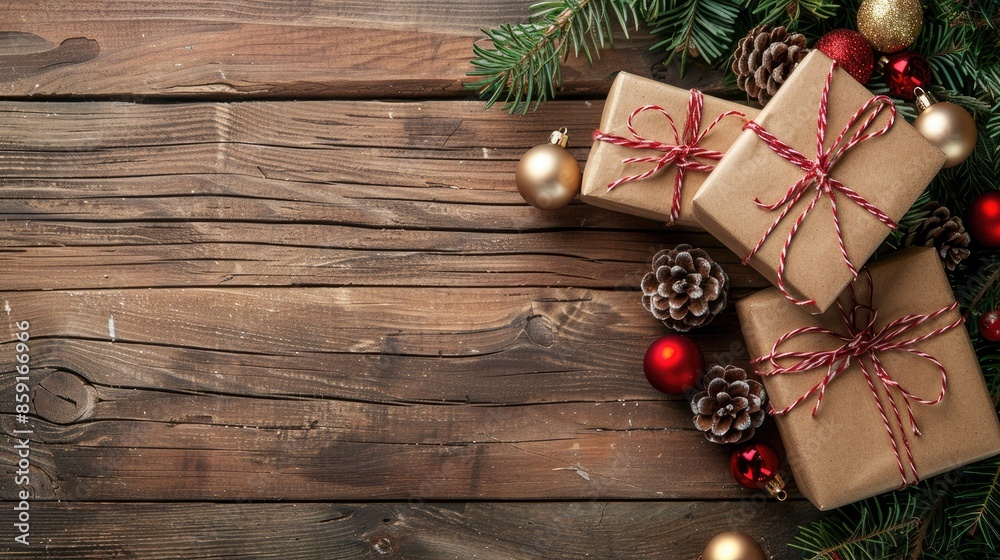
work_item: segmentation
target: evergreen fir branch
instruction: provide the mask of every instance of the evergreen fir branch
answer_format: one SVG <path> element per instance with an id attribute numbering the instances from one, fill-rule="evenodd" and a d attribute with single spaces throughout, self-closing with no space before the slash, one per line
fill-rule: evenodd
<path id="1" fill-rule="evenodd" d="M 961 94 L 956 91 L 947 89 L 937 86 L 930 87 L 930 92 L 938 101 L 947 101 L 963 107 L 976 117 L 984 120 L 989 117 L 991 110 L 990 104 L 979 98 Z"/>
<path id="2" fill-rule="evenodd" d="M 918 51 L 924 55 L 931 66 L 934 82 L 955 91 L 965 91 L 974 81 L 975 69 L 971 73 L 967 63 L 968 55 L 968 48 L 966 42 L 967 29 L 963 27 L 953 27 L 946 22 L 930 20 L 922 28 Z"/>
<path id="3" fill-rule="evenodd" d="M 482 30 L 493 44 L 489 46 L 473 45 L 474 58 L 471 62 L 474 68 L 468 75 L 482 78 L 465 86 L 476 90 L 487 102 L 486 108 L 503 99 L 504 109 L 513 112 L 527 112 L 530 108 L 553 97 L 561 82 L 561 65 L 571 50 L 579 57 L 581 50 L 590 62 L 603 47 L 611 45 L 611 21 L 613 16 L 627 36 L 629 25 L 638 25 L 637 5 L 655 5 L 657 0 L 556 0 L 535 4 L 532 8 L 531 22 L 526 24 L 504 24 L 494 29 Z"/>
<path id="4" fill-rule="evenodd" d="M 847 560 L 900 558 L 910 550 L 910 539 L 923 521 L 918 513 L 918 501 L 912 493 L 894 493 L 889 503 L 883 504 L 877 497 L 839 509 L 834 514 L 800 528 L 800 532 L 790 546 L 803 552 L 809 560 Z"/>
<path id="5" fill-rule="evenodd" d="M 1000 35 L 995 29 L 980 29 L 973 31 L 967 42 L 969 54 L 964 60 L 965 66 L 964 71 L 972 76 L 977 95 L 987 95 L 990 102 L 1000 101 Z"/>
<path id="6" fill-rule="evenodd" d="M 710 64 L 718 64 L 727 60 L 734 42 L 734 32 L 740 11 L 736 0 L 668 0 L 668 7 L 649 23 L 654 28 L 653 33 L 664 38 L 653 46 L 653 49 L 663 48 L 670 54 L 663 64 L 669 64 L 679 53 L 681 64 L 681 73 L 683 74 L 688 56 L 698 57 Z"/>
<path id="7" fill-rule="evenodd" d="M 992 108 L 984 130 L 987 135 L 993 143 L 995 150 L 1000 150 L 1000 102 Z"/>
<path id="8" fill-rule="evenodd" d="M 1000 29 L 1000 8 L 994 0 L 951 0 L 950 5 L 950 14 L 954 22 L 959 25 L 967 25 L 979 28 L 985 28 Z"/>
<path id="9" fill-rule="evenodd" d="M 949 500 L 950 488 L 947 484 L 939 488 L 925 482 L 916 488 L 916 491 L 929 491 L 933 497 L 929 507 L 925 508 L 922 512 L 919 525 L 909 545 L 909 554 L 905 557 L 910 560 L 918 560 L 931 556 L 938 556 L 935 552 L 944 546 L 943 550 L 947 553 L 947 537 L 951 534 L 950 525 L 942 514 L 945 504 Z"/>
<path id="10" fill-rule="evenodd" d="M 841 4 L 836 0 L 742 0 L 742 5 L 749 10 L 752 15 L 759 16 L 758 23 L 782 23 L 794 29 L 800 19 L 806 14 L 813 19 L 824 20 L 835 16 Z"/>
<path id="11" fill-rule="evenodd" d="M 668 8 L 672 0 L 625 0 L 626 3 L 639 13 L 646 22 L 652 21 L 659 17 L 660 14 Z"/>
<path id="12" fill-rule="evenodd" d="M 996 550 L 1000 545 L 1000 456 L 966 468 L 963 473 L 963 479 L 955 486 L 956 503 L 948 512 L 948 516 L 956 528 L 953 544 L 957 546 L 961 544 L 957 539 L 967 539 L 979 542 L 990 550 Z"/>
<path id="13" fill-rule="evenodd" d="M 1000 252 L 983 250 L 974 252 L 962 277 L 955 276 L 952 280 L 954 296 L 964 311 L 967 330 L 976 348 L 981 368 L 989 384 L 992 377 L 1000 384 L 1000 355 L 996 356 L 995 362 L 990 362 L 990 357 L 997 349 L 987 346 L 979 348 L 984 342 L 979 334 L 976 322 L 980 315 L 1000 305 Z"/>

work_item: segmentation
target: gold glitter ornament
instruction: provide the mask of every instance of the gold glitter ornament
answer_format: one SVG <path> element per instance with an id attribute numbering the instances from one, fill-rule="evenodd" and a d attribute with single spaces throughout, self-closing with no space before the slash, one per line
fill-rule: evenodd
<path id="1" fill-rule="evenodd" d="M 917 39 L 923 25 L 923 10 L 919 0 L 864 0 L 859 7 L 857 18 L 857 30 L 868 40 L 877 51 L 891 53 L 905 49 Z"/>

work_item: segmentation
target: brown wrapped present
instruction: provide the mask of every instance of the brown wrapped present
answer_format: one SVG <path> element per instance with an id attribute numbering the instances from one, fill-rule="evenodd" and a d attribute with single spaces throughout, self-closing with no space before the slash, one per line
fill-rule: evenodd
<path id="1" fill-rule="evenodd" d="M 875 97 L 841 68 L 833 69 L 833 61 L 815 49 L 808 55 L 755 120 L 725 154 L 693 200 L 694 214 L 706 229 L 782 290 L 788 297 L 814 314 L 826 311 L 899 220 L 944 164 L 945 154 L 921 136 L 919 132 L 897 115 L 890 99 L 883 96 Z M 818 149 L 817 135 L 821 129 L 826 131 L 821 155 Z"/>
<path id="2" fill-rule="evenodd" d="M 749 352 L 766 387 L 798 489 L 823 511 L 863 499 L 1000 453 L 1000 424 L 941 262 L 933 248 L 911 248 L 869 265 L 840 298 L 838 307 L 816 316 L 788 303 L 779 290 L 773 288 L 748 296 L 737 303 L 738 314 Z"/>
<path id="3" fill-rule="evenodd" d="M 692 216 L 691 203 L 695 193 L 722 154 L 741 133 L 744 118 L 754 118 L 759 110 L 706 96 L 695 90 L 689 91 L 623 72 L 616 77 L 609 93 L 598 132 L 584 171 L 580 199 L 588 204 L 689 228 L 701 229 Z"/>

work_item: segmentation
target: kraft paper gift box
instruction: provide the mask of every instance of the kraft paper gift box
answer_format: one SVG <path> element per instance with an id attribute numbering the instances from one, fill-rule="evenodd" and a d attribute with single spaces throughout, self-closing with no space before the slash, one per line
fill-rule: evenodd
<path id="1" fill-rule="evenodd" d="M 843 257 L 829 195 L 815 188 L 819 183 L 812 180 L 766 240 L 765 234 L 788 204 L 769 211 L 758 204 L 778 204 L 794 184 L 808 175 L 804 167 L 784 159 L 752 130 L 747 130 L 736 140 L 693 198 L 693 212 L 704 228 L 744 259 L 764 239 L 748 263 L 778 287 L 781 253 L 794 224 L 816 197 L 819 201 L 798 228 L 788 250 L 783 280 L 786 291 L 812 313 L 825 312 L 854 277 Z M 946 155 L 922 136 L 898 114 L 885 134 L 862 141 L 849 149 L 828 169 L 828 176 L 854 192 L 890 220 L 897 223 L 941 168 Z M 817 135 L 821 98 L 833 61 L 815 49 L 804 59 L 755 120 L 765 130 L 812 162 L 818 160 Z M 833 189 L 843 246 L 855 270 L 865 263 L 892 229 L 844 191 Z M 833 73 L 828 96 L 825 149 L 829 151 L 853 116 L 875 97 L 839 66 Z M 864 132 L 872 133 L 888 125 L 891 103 L 887 104 Z M 845 145 L 864 123 L 862 117 L 839 145 Z"/>
<path id="2" fill-rule="evenodd" d="M 628 157 L 661 157 L 664 153 L 649 149 L 631 148 L 604 141 L 595 141 L 585 166 L 580 199 L 588 204 L 667 223 L 671 222 L 671 214 L 678 168 L 675 163 L 668 164 L 648 178 L 627 182 L 609 190 L 609 185 L 622 178 L 643 173 L 656 167 L 652 162 L 622 163 Z M 691 91 L 622 72 L 616 78 L 608 94 L 599 130 L 604 133 L 634 140 L 627 127 L 629 116 L 635 109 L 648 105 L 660 106 L 673 120 L 680 143 L 664 114 L 653 110 L 645 111 L 635 116 L 632 121 L 635 130 L 646 139 L 672 145 L 683 144 Z M 702 229 L 692 214 L 692 199 L 708 175 L 708 171 L 686 169 L 683 174 L 679 213 L 675 225 L 690 229 Z M 697 147 L 723 153 L 741 133 L 744 120 L 739 116 L 731 115 L 724 118 L 698 141 Z M 736 111 L 750 118 L 759 114 L 757 109 L 703 95 L 703 108 L 697 134 L 705 131 L 717 117 L 729 111 Z M 687 160 L 704 165 L 713 166 L 717 160 L 693 156 Z"/>
<path id="3" fill-rule="evenodd" d="M 886 340 L 890 344 L 918 337 L 959 322 L 953 327 L 902 349 L 884 349 L 875 354 L 889 377 L 915 396 L 932 402 L 941 393 L 942 374 L 934 362 L 911 352 L 921 351 L 939 361 L 947 373 L 946 393 L 936 405 L 909 401 L 921 436 L 912 434 L 904 399 L 898 388 L 890 389 L 900 417 L 896 417 L 869 354 L 852 358 L 848 367 L 830 381 L 816 415 L 812 414 L 818 394 L 812 394 L 785 414 L 775 416 L 795 482 L 802 494 L 823 511 L 901 487 L 903 473 L 911 484 L 916 477 L 910 470 L 904 435 L 912 453 L 917 476 L 924 479 L 1000 453 L 1000 424 L 959 310 L 952 308 Z M 872 333 L 908 315 L 931 315 L 955 303 L 942 263 L 934 249 L 920 247 L 903 251 L 868 265 L 873 288 L 869 290 L 864 272 L 855 284 L 859 304 L 871 303 L 876 312 Z M 771 288 L 739 300 L 737 310 L 751 360 L 767 356 L 773 352 L 821 352 L 834 350 L 847 342 L 829 334 L 812 332 L 795 335 L 774 346 L 781 337 L 798 328 L 821 327 L 851 338 L 837 305 L 821 315 L 812 315 L 789 303 L 777 289 Z M 767 361 L 756 364 L 772 405 L 780 412 L 819 384 L 831 369 L 828 364 L 801 371 L 775 372 L 774 364 Z M 859 363 L 864 360 L 886 415 L 885 422 Z M 866 309 L 859 307 L 856 321 L 862 328 L 872 317 Z M 854 309 L 849 289 L 839 299 L 847 313 Z M 799 356 L 776 359 L 776 363 L 785 369 L 803 358 Z M 897 463 L 892 441 L 896 443 L 901 463 Z M 887 432 L 886 420 L 893 430 L 892 440 Z"/>

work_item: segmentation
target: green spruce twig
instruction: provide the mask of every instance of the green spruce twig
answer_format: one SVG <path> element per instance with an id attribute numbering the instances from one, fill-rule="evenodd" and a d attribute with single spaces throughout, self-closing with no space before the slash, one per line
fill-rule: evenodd
<path id="1" fill-rule="evenodd" d="M 971 553 L 974 549 L 995 550 L 1000 546 L 1000 457 L 996 457 L 965 469 L 962 481 L 955 487 L 956 503 L 948 512 L 949 518 L 956 528 L 951 545 Z"/>
<path id="2" fill-rule="evenodd" d="M 474 58 L 471 62 L 474 68 L 468 75 L 482 78 L 467 85 L 485 99 L 488 107 L 503 99 L 504 109 L 513 112 L 526 112 L 532 107 L 553 97 L 562 82 L 561 65 L 571 50 L 577 55 L 582 52 L 591 63 L 601 49 L 612 44 L 611 20 L 613 16 L 627 35 L 630 23 L 638 25 L 637 0 L 556 0 L 533 5 L 530 22 L 525 24 L 505 24 L 493 29 L 483 30 L 492 43 L 488 46 L 473 45 Z"/>

